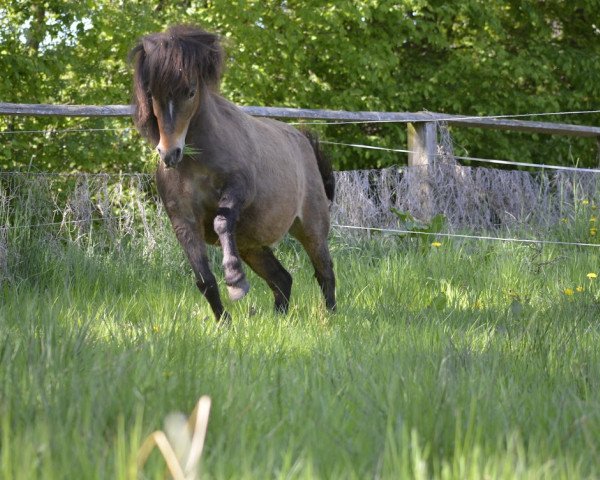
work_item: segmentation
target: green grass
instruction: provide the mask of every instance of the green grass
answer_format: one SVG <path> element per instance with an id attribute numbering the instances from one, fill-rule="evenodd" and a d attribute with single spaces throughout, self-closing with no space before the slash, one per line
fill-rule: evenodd
<path id="1" fill-rule="evenodd" d="M 600 281 L 587 279 L 588 272 L 600 273 L 597 250 L 568 247 L 534 247 L 500 243 L 443 241 L 441 247 L 418 248 L 409 241 L 381 238 L 361 240 L 334 238 L 331 242 L 338 280 L 338 314 L 327 314 L 304 252 L 293 241 L 285 241 L 276 252 L 295 277 L 290 315 L 272 314 L 272 295 L 264 283 L 249 273 L 252 289 L 247 297 L 237 304 L 226 303 L 234 318 L 230 328 L 218 328 L 193 282 L 191 272 L 172 236 L 166 234 L 154 251 L 144 254 L 136 243 L 115 250 L 30 240 L 19 245 L 11 263 L 11 279 L 0 288 L 0 478 L 162 478 L 165 464 L 156 452 L 141 473 L 137 471 L 135 454 L 146 436 L 161 426 L 166 414 L 175 410 L 189 412 L 202 394 L 208 394 L 213 402 L 201 471 L 204 478 L 594 478 L 600 476 Z"/>

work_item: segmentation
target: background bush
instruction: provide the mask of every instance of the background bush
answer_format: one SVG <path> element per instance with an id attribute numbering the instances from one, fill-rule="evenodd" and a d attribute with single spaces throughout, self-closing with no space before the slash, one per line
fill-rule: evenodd
<path id="1" fill-rule="evenodd" d="M 598 109 L 600 65 L 600 26 L 589 19 L 597 18 L 596 0 L 538 2 L 466 0 L 447 2 L 432 0 L 381 0 L 325 2 L 319 0 L 147 1 L 117 2 L 109 0 L 72 2 L 25 0 L 0 7 L 0 100 L 7 102 L 87 104 L 121 104 L 130 102 L 131 71 L 126 62 L 127 53 L 140 36 L 175 23 L 195 23 L 222 34 L 228 54 L 228 67 L 222 87 L 223 94 L 238 104 L 379 111 L 431 111 L 470 115 L 514 114 Z M 0 150 L 0 168 L 54 170 L 144 170 L 148 152 L 135 133 L 119 129 L 131 126 L 130 119 L 63 119 L 0 117 L 0 130 L 47 130 L 47 135 L 4 134 L 1 138 L 8 147 Z M 594 166 L 599 162 L 595 141 L 468 129 L 453 130 L 459 153 L 523 161 Z M 373 143 L 396 147 L 405 145 L 405 125 L 369 125 L 323 126 L 319 132 L 330 140 Z M 380 166 L 404 162 L 396 155 L 345 149 L 333 152 L 339 169 Z M 547 120 L 599 125 L 600 114 L 543 118 Z M 73 133 L 50 133 L 55 130 L 74 128 L 120 128 L 114 131 Z"/>

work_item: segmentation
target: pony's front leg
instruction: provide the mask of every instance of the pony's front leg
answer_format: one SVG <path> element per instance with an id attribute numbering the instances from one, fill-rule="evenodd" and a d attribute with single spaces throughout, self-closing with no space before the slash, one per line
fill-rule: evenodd
<path id="1" fill-rule="evenodd" d="M 219 238 L 223 253 L 223 264 L 225 281 L 228 289 L 229 296 L 231 300 L 238 300 L 244 297 L 249 290 L 250 286 L 246 279 L 242 266 L 242 262 L 237 247 L 235 237 L 235 229 L 239 214 L 242 202 L 236 194 L 236 189 L 228 189 L 223 192 L 219 201 L 219 206 L 214 221 L 214 229 Z"/>
<path id="2" fill-rule="evenodd" d="M 217 320 L 227 320 L 229 316 L 224 310 L 219 294 L 217 282 L 214 275 L 211 271 L 208 259 L 206 245 L 202 236 L 200 233 L 198 224 L 172 218 L 172 224 L 178 240 L 185 252 L 191 265 L 195 275 L 197 287 L 207 300 Z"/>

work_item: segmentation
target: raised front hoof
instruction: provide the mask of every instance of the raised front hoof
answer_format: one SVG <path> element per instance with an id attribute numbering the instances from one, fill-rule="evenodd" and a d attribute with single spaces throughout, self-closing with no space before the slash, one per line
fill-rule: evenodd
<path id="1" fill-rule="evenodd" d="M 244 278 L 233 285 L 227 285 L 229 297 L 232 301 L 236 301 L 241 299 L 249 292 L 250 286 L 247 280 Z"/>

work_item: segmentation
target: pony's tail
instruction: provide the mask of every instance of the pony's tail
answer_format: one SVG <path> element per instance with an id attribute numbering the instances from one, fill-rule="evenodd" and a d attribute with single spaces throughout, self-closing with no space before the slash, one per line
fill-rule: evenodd
<path id="1" fill-rule="evenodd" d="M 332 164 L 330 158 L 321 150 L 319 139 L 316 133 L 308 130 L 302 130 L 302 132 L 309 141 L 314 151 L 318 166 L 322 179 L 326 195 L 330 202 L 333 202 L 335 193 L 335 179 Z"/>

